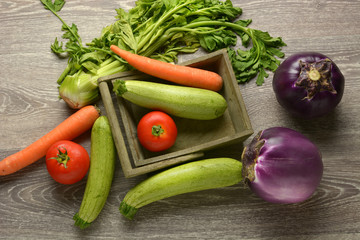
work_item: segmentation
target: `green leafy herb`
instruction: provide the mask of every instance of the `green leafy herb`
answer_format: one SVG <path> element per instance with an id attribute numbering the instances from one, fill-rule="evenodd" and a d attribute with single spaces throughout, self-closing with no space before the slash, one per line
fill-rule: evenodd
<path id="1" fill-rule="evenodd" d="M 65 32 L 64 33 L 62 37 L 69 40 L 65 45 L 66 49 L 63 49 L 63 44 L 59 42 L 57 38 L 56 38 L 54 43 L 51 46 L 52 51 L 57 54 L 61 54 L 67 52 L 72 52 L 74 57 L 77 53 L 83 51 L 83 48 L 80 36 L 78 34 L 78 29 L 76 25 L 72 24 L 71 26 L 67 25 L 64 21 L 57 13 L 61 10 L 65 3 L 65 0 L 56 0 L 53 2 L 50 0 L 41 0 L 41 1 L 44 5 L 45 9 L 47 9 L 51 11 L 63 24 L 61 30 Z"/>
<path id="2" fill-rule="evenodd" d="M 257 85 L 262 85 L 268 75 L 265 71 L 275 71 L 280 62 L 277 58 L 285 57 L 280 48 L 286 45 L 280 37 L 272 37 L 266 32 L 249 28 L 251 21 L 238 19 L 242 13 L 242 9 L 234 6 L 230 0 L 138 0 L 133 8 L 128 11 L 120 8 L 116 10 L 116 20 L 108 26 L 102 29 L 100 36 L 84 46 L 78 33 L 77 25 L 73 24 L 69 26 L 63 21 L 57 13 L 64 6 L 65 0 L 46 1 L 41 0 L 47 9 L 53 12 L 62 22 L 63 39 L 67 41 L 65 45 L 56 38 L 51 47 L 53 52 L 60 55 L 68 53 L 69 61 L 68 66 L 60 77 L 57 83 L 61 84 L 67 75 L 82 76 L 82 79 L 91 79 L 95 85 L 98 77 L 104 76 L 131 69 L 129 65 L 109 50 L 110 45 L 114 44 L 123 49 L 142 55 L 168 62 L 176 61 L 179 53 L 193 53 L 201 47 L 209 52 L 224 48 L 228 48 L 228 53 L 238 82 L 243 83 L 255 78 Z M 241 48 L 236 49 L 238 39 L 241 39 Z M 84 78 L 84 74 L 88 74 L 92 77 Z"/>
<path id="3" fill-rule="evenodd" d="M 50 0 L 41 0 L 41 2 L 45 5 L 45 9 L 47 9 L 53 12 L 57 12 L 61 10 L 65 3 L 65 1 L 63 0 L 56 0 L 53 2 Z"/>

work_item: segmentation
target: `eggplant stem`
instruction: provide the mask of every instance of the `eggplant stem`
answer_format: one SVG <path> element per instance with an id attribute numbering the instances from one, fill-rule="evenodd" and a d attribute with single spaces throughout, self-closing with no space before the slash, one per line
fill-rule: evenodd
<path id="1" fill-rule="evenodd" d="M 321 76 L 318 70 L 314 69 L 311 69 L 308 74 L 308 75 L 310 79 L 310 80 L 315 81 L 316 81 L 320 80 Z"/>

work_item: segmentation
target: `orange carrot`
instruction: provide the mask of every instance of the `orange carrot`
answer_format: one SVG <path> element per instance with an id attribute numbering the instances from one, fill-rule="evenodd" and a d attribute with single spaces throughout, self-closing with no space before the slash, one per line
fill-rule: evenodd
<path id="1" fill-rule="evenodd" d="M 99 117 L 99 112 L 97 108 L 91 105 L 82 108 L 70 116 L 56 127 L 45 135 L 24 149 L 7 157 L 0 162 L 0 175 L 8 175 L 17 171 L 31 164 L 46 155 L 47 151 L 51 145 L 60 140 L 71 140 L 80 135 L 91 128 L 96 119 Z"/>
<path id="2" fill-rule="evenodd" d="M 115 53 L 125 60 L 131 65 L 138 70 L 147 74 L 166 80 L 182 85 L 194 87 L 207 89 L 215 91 L 219 91 L 222 87 L 223 83 L 222 77 L 218 74 L 214 72 L 196 68 L 186 66 L 176 65 L 169 63 L 164 62 L 135 54 L 129 52 L 121 49 L 115 45 L 111 45 L 110 49 Z"/>

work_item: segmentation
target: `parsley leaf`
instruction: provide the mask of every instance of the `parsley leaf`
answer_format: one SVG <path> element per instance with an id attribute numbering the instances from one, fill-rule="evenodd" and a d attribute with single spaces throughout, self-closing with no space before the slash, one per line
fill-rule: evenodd
<path id="1" fill-rule="evenodd" d="M 45 9 L 49 10 L 63 23 L 61 29 L 64 33 L 62 37 L 68 40 L 66 43 L 64 49 L 63 43 L 58 41 L 57 37 L 54 42 L 51 46 L 51 50 L 56 54 L 60 56 L 65 53 L 68 53 L 70 58 L 69 63 L 74 62 L 77 64 L 71 66 L 75 66 L 79 63 L 81 55 L 87 52 L 84 48 L 80 37 L 78 33 L 78 29 L 76 25 L 72 24 L 71 26 L 67 25 L 61 17 L 56 13 L 61 10 L 65 3 L 65 0 L 54 0 L 54 2 L 51 0 L 40 0 L 43 4 Z M 57 82 L 61 82 L 60 78 Z"/>
<path id="2" fill-rule="evenodd" d="M 282 58 L 285 54 L 279 49 L 287 44 L 279 37 L 271 37 L 268 32 L 246 28 L 243 35 L 241 35 L 241 39 L 245 40 L 245 45 L 243 41 L 243 46 L 247 47 L 249 43 L 248 41 L 252 40 L 252 47 L 246 51 L 239 49 L 236 51 L 232 50 L 228 50 L 230 60 L 231 60 L 236 77 L 239 83 L 247 82 L 253 78 L 257 75 L 256 84 L 260 86 L 264 83 L 264 79 L 268 77 L 268 75 L 265 71 L 265 69 L 274 72 L 280 64 L 279 60 L 274 57 L 276 56 Z M 248 38 L 243 39 L 247 34 Z M 242 23 L 241 26 L 245 26 Z M 240 22 L 235 22 L 238 24 Z"/>
<path id="3" fill-rule="evenodd" d="M 52 0 L 41 0 L 41 1 L 44 5 L 45 9 L 50 10 L 56 12 L 60 11 L 64 5 L 65 4 L 65 0 L 55 0 L 53 3 Z"/>

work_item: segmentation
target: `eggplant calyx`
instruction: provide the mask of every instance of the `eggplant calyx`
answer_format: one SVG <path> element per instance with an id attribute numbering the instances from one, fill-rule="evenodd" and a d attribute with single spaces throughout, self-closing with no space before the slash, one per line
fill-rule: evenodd
<path id="1" fill-rule="evenodd" d="M 332 61 L 327 58 L 317 61 L 313 62 L 309 62 L 299 61 L 300 67 L 300 71 L 299 76 L 296 82 L 295 81 L 295 86 L 305 88 L 307 92 L 307 96 L 303 98 L 310 100 L 319 92 L 324 91 L 328 91 L 334 94 L 338 93 L 337 92 L 331 82 L 332 74 L 331 75 Z"/>
<path id="2" fill-rule="evenodd" d="M 250 144 L 246 147 L 244 149 L 242 155 L 242 165 L 243 163 L 242 173 L 245 183 L 250 182 L 248 181 L 253 182 L 255 179 L 255 166 L 257 162 L 261 148 L 265 144 L 265 140 L 264 139 L 260 139 L 263 131 L 260 131 L 253 139 Z"/>

